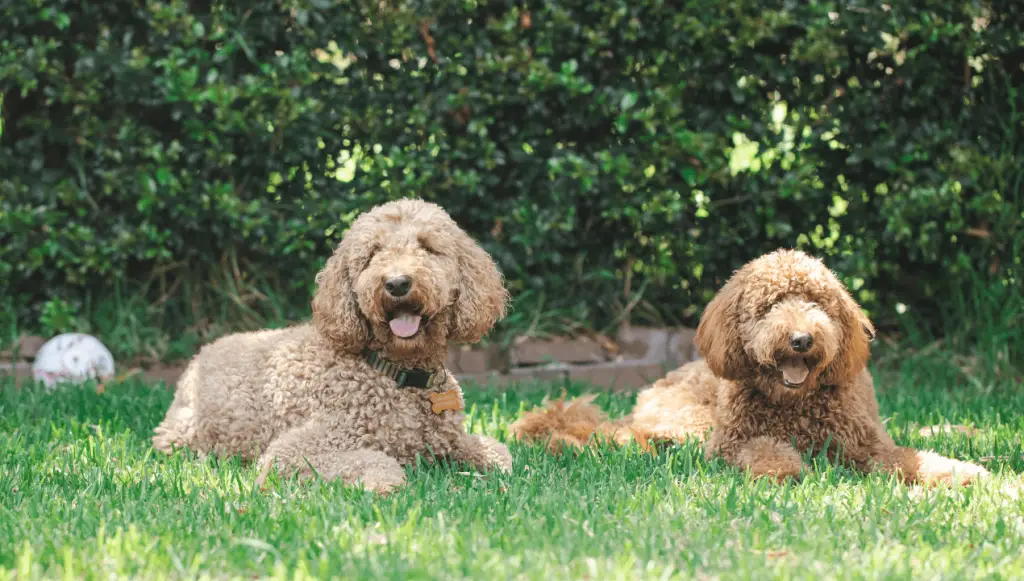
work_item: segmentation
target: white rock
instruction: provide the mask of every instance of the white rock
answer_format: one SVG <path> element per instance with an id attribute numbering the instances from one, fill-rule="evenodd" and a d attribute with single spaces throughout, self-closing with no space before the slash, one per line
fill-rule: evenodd
<path id="1" fill-rule="evenodd" d="M 96 338 L 90 335 L 78 333 L 66 333 L 54 337 L 42 345 L 37 354 L 33 366 L 33 375 L 36 380 L 42 382 L 51 389 L 61 382 L 81 383 L 91 378 L 101 380 L 114 376 L 115 370 L 114 358 L 109 350 Z"/>

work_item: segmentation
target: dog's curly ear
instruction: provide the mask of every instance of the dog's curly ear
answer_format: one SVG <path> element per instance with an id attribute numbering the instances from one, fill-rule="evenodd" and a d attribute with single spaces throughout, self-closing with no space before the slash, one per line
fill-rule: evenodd
<path id="1" fill-rule="evenodd" d="M 839 288 L 836 318 L 844 332 L 837 355 L 824 371 L 820 379 L 821 383 L 828 385 L 837 385 L 854 381 L 866 366 L 870 355 L 870 343 L 874 340 L 876 333 L 874 326 L 845 288 Z"/>
<path id="2" fill-rule="evenodd" d="M 505 289 L 503 278 L 492 257 L 461 229 L 456 235 L 456 240 L 459 275 L 456 298 L 450 323 L 449 338 L 457 343 L 474 343 L 479 341 L 493 326 L 497 321 L 505 316 L 509 300 L 509 292 Z"/>
<path id="3" fill-rule="evenodd" d="M 696 346 L 709 368 L 716 376 L 731 380 L 738 380 L 750 374 L 754 366 L 745 352 L 739 330 L 740 324 L 739 316 L 743 284 L 741 274 L 736 274 L 722 287 L 705 309 L 697 328 L 695 339 Z"/>
<path id="4" fill-rule="evenodd" d="M 313 322 L 318 332 L 341 350 L 352 353 L 359 353 L 364 349 L 369 339 L 369 330 L 365 319 L 359 309 L 348 268 L 348 245 L 344 239 L 315 278 L 317 289 L 312 300 Z"/>

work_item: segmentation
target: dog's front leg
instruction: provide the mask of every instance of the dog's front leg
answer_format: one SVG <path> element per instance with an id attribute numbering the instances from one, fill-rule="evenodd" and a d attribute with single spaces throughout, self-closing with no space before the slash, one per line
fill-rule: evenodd
<path id="1" fill-rule="evenodd" d="M 312 420 L 289 430 L 273 440 L 259 460 L 262 470 L 256 481 L 257 486 L 262 486 L 271 469 L 276 469 L 284 475 L 298 474 L 302 478 L 309 478 L 316 475 L 326 480 L 337 478 L 348 484 L 358 484 L 368 490 L 385 493 L 405 482 L 405 470 L 396 459 L 380 451 L 368 449 L 351 449 L 346 447 L 344 438 L 340 438 L 336 430 L 332 430 L 329 422 L 321 420 Z"/>
<path id="2" fill-rule="evenodd" d="M 868 454 L 866 458 L 857 464 L 864 472 L 875 471 L 898 474 L 907 484 L 924 484 L 928 485 L 957 483 L 964 485 L 991 474 L 986 469 L 978 465 L 942 456 L 931 451 L 925 451 L 892 445 L 880 447 Z"/>
<path id="3" fill-rule="evenodd" d="M 790 444 L 771 437 L 762 436 L 751 439 L 720 444 L 713 438 L 708 443 L 708 453 L 721 455 L 724 459 L 742 469 L 748 470 L 756 477 L 769 477 L 781 482 L 789 477 L 798 478 L 804 466 L 800 453 Z"/>
<path id="4" fill-rule="evenodd" d="M 497 469 L 506 473 L 510 472 L 512 468 L 512 457 L 507 447 L 493 438 L 486 436 L 463 434 L 458 440 L 454 449 L 450 455 L 451 459 L 467 463 L 482 471 Z"/>

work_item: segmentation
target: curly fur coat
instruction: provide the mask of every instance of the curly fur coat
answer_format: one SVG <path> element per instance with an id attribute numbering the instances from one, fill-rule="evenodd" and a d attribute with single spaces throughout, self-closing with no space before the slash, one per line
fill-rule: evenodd
<path id="1" fill-rule="evenodd" d="M 419 454 L 446 457 L 486 469 L 510 470 L 513 461 L 506 447 L 492 438 L 465 433 L 461 386 L 444 367 L 448 342 L 477 342 L 504 313 L 509 297 L 493 260 L 437 204 L 405 199 L 379 206 L 357 218 L 316 279 L 312 324 L 226 336 L 201 349 L 183 374 L 172 405 L 152 438 L 156 449 L 167 452 L 183 446 L 203 454 L 240 455 L 261 462 L 261 483 L 270 470 L 340 479 L 381 492 L 404 482 L 405 469 Z M 403 386 L 402 372 L 425 380 L 422 386 Z"/>

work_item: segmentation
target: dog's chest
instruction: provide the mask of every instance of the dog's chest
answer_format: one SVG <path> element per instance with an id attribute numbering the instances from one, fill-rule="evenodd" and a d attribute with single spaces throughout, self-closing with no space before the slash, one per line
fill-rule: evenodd
<path id="1" fill-rule="evenodd" d="M 339 414 L 346 418 L 359 447 L 367 447 L 385 452 L 404 464 L 414 461 L 416 455 L 431 452 L 437 456 L 451 453 L 461 434 L 464 416 L 462 394 L 457 383 L 450 380 L 441 386 L 429 389 L 410 387 L 400 387 L 392 380 L 374 377 L 374 381 L 356 382 L 334 401 L 343 408 Z"/>
<path id="2" fill-rule="evenodd" d="M 460 405 L 458 410 L 434 410 L 434 399 L 430 396 L 442 393 L 437 390 L 407 389 L 398 388 L 391 393 L 394 403 L 385 414 L 387 421 L 381 424 L 376 436 L 384 451 L 394 456 L 402 463 L 411 462 L 417 454 L 432 452 L 436 455 L 445 455 L 451 453 L 461 432 L 461 427 L 464 416 Z M 458 400 L 461 404 L 461 392 L 456 389 Z"/>
<path id="3" fill-rule="evenodd" d="M 795 441 L 797 447 L 803 451 L 812 448 L 820 448 L 827 443 L 831 446 L 839 443 L 841 435 L 837 421 L 837 403 L 831 392 L 823 391 L 799 399 L 795 398 L 787 401 L 771 402 L 759 394 L 754 394 L 746 401 L 742 415 L 758 435 L 769 435 L 781 441 Z"/>

